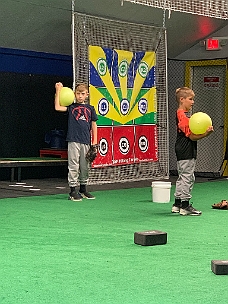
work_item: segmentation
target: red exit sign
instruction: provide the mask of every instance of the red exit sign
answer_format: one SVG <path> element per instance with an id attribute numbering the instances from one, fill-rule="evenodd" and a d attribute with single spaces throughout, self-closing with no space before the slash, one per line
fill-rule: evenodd
<path id="1" fill-rule="evenodd" d="M 221 48 L 220 49 L 220 44 L 219 39 L 208 38 L 210 39 L 206 39 L 206 50 L 220 50 Z"/>
<path id="2" fill-rule="evenodd" d="M 204 79 L 204 88 L 219 88 L 220 81 L 220 77 L 216 76 L 205 76 Z"/>

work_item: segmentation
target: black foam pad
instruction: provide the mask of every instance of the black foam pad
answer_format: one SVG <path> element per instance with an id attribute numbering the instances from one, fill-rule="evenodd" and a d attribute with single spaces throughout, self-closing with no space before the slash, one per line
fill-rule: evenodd
<path id="1" fill-rule="evenodd" d="M 137 244 L 145 246 L 150 246 L 166 244 L 167 242 L 167 233 L 165 232 L 160 231 L 156 230 L 148 230 L 150 231 L 136 232 L 134 234 L 134 243 Z"/>
<path id="2" fill-rule="evenodd" d="M 228 260 L 212 260 L 211 263 L 211 268 L 212 272 L 216 274 L 217 275 L 223 275 L 228 274 Z"/>

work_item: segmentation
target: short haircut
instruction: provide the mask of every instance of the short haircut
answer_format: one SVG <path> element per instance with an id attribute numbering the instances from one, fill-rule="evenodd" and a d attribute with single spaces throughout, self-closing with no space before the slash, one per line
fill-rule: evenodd
<path id="1" fill-rule="evenodd" d="M 180 103 L 180 99 L 181 97 L 186 98 L 190 96 L 195 96 L 195 95 L 193 91 L 193 90 L 188 87 L 182 87 L 177 89 L 176 90 L 175 94 L 176 96 L 176 100 L 178 103 L 178 104 Z"/>
<path id="2" fill-rule="evenodd" d="M 85 83 L 78 83 L 75 88 L 75 93 L 77 91 L 81 92 L 87 90 L 85 91 L 89 91 L 89 88 L 87 84 Z"/>

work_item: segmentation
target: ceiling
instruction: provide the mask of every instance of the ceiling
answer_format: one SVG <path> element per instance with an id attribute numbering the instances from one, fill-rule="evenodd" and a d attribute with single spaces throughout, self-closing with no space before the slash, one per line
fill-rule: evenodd
<path id="1" fill-rule="evenodd" d="M 72 16 L 71 12 L 72 6 L 71 0 L 9 0 L 0 2 L 0 26 L 1 30 L 0 41 L 0 47 L 7 48 L 21 49 L 42 52 L 71 55 L 72 54 L 71 41 L 71 22 Z M 167 29 L 168 45 L 168 58 L 174 59 L 187 50 L 202 40 L 228 25 L 228 20 L 224 20 L 183 13 L 177 12 L 171 12 L 171 15 L 166 11 L 165 25 Z M 91 15 L 143 24 L 163 26 L 163 10 L 146 6 L 125 2 L 122 6 L 120 0 L 75 0 L 75 11 Z"/>

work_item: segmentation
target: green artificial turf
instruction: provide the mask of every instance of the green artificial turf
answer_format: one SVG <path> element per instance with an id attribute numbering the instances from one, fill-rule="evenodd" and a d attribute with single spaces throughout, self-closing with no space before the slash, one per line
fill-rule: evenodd
<path id="1" fill-rule="evenodd" d="M 151 188 L 140 188 L 92 192 L 96 196 L 96 200 L 84 200 L 80 202 L 67 201 L 67 195 L 34 196 L 0 200 L 0 303 L 15 304 L 20 303 L 27 304 L 46 303 L 55 304 L 60 303 L 64 304 L 101 303 L 109 304 L 152 303 L 164 304 L 169 303 L 227 303 L 228 295 L 228 275 L 215 275 L 211 270 L 211 260 L 228 260 L 228 210 L 213 210 L 210 205 L 224 199 L 228 199 L 228 180 L 195 184 L 193 191 L 194 206 L 203 212 L 202 217 L 184 216 L 171 213 L 174 188 L 171 189 L 171 202 L 165 204 L 153 203 L 151 199 Z M 167 232 L 168 240 L 166 245 L 142 246 L 134 244 L 134 231 L 159 230 Z"/>

